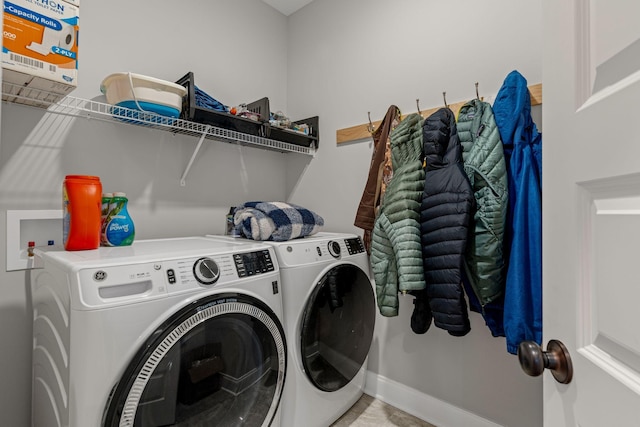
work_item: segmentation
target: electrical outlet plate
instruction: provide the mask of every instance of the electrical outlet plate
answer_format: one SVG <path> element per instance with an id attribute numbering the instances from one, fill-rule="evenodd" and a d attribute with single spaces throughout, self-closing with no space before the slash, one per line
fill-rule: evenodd
<path id="1" fill-rule="evenodd" d="M 37 257 L 28 255 L 28 241 L 34 241 L 36 247 L 49 245 L 52 241 L 54 245 L 62 245 L 62 210 L 7 210 L 6 215 L 7 236 L 6 243 L 6 271 L 22 270 L 40 267 Z"/>

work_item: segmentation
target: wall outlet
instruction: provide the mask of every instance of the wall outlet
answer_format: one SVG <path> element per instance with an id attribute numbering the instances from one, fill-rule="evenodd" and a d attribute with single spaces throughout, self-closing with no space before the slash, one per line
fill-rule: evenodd
<path id="1" fill-rule="evenodd" d="M 7 237 L 6 258 L 6 270 L 11 271 L 28 269 L 41 267 L 37 258 L 29 255 L 28 245 L 30 241 L 34 242 L 36 247 L 52 245 L 62 247 L 62 210 L 8 210 L 6 214 Z"/>

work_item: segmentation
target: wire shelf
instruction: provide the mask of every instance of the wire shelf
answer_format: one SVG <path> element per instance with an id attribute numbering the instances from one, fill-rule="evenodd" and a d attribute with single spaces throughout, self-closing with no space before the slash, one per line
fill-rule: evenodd
<path id="1" fill-rule="evenodd" d="M 316 146 L 307 147 L 263 137 L 243 133 L 227 129 L 159 115 L 154 113 L 141 111 L 99 102 L 22 86 L 3 81 L 2 88 L 2 100 L 6 102 L 25 105 L 42 109 L 54 114 L 98 120 L 146 127 L 200 138 L 180 180 L 182 186 L 186 186 L 186 178 L 205 139 L 213 140 L 285 153 L 291 152 L 315 156 Z"/>
<path id="2" fill-rule="evenodd" d="M 159 115 L 151 112 L 146 112 L 66 95 L 57 94 L 37 89 L 22 86 L 3 81 L 2 92 L 2 100 L 6 102 L 26 105 L 45 109 L 49 112 L 56 114 L 130 124 L 182 134 L 213 140 L 255 147 L 284 153 L 289 152 L 311 155 L 315 155 L 316 147 L 305 147 L 264 137 L 246 134 L 231 130 Z"/>

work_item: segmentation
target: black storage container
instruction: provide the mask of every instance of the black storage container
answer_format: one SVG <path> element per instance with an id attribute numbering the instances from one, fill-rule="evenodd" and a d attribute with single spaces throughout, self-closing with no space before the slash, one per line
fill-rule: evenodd
<path id="1" fill-rule="evenodd" d="M 176 82 L 187 89 L 187 94 L 183 99 L 183 106 L 180 118 L 197 123 L 208 124 L 220 128 L 236 131 L 241 133 L 263 137 L 300 146 L 318 148 L 319 140 L 318 126 L 319 122 L 318 116 L 292 122 L 296 124 L 306 124 L 308 128 L 308 134 L 290 129 L 269 125 L 270 112 L 269 99 L 265 97 L 247 104 L 248 110 L 259 115 L 259 121 L 233 115 L 232 114 L 198 106 L 196 102 L 194 72 L 189 72 Z"/>
<path id="2" fill-rule="evenodd" d="M 265 137 L 266 133 L 263 121 L 269 119 L 268 102 L 268 98 L 263 98 L 254 102 L 247 104 L 247 108 L 251 111 L 260 115 L 261 120 L 259 121 L 233 115 L 229 113 L 214 110 L 207 108 L 199 107 L 196 103 L 194 73 L 190 72 L 175 82 L 183 86 L 187 89 L 187 94 L 183 99 L 183 106 L 180 118 L 198 123 L 206 124 L 247 134 Z"/>
<path id="3" fill-rule="evenodd" d="M 319 117 L 317 116 L 291 122 L 295 124 L 306 124 L 309 130 L 308 134 L 293 130 L 271 125 L 267 122 L 266 124 L 266 137 L 275 140 L 289 143 L 301 146 L 318 148 L 319 140 Z M 270 116 L 270 108 L 268 98 L 263 98 L 261 107 L 267 112 L 267 120 Z"/>
<path id="4" fill-rule="evenodd" d="M 286 129 L 266 124 L 266 135 L 268 138 L 293 144 L 308 147 L 314 146 L 312 147 L 318 148 L 319 140 L 319 134 L 318 130 L 319 120 L 319 116 L 316 116 L 292 122 L 298 124 L 306 124 L 309 129 L 309 133 L 307 134 L 290 129 Z"/>

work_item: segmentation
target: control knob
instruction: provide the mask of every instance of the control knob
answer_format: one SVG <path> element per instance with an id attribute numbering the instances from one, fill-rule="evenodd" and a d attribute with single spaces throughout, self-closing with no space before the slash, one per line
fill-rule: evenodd
<path id="1" fill-rule="evenodd" d="M 212 285 L 219 279 L 220 275 L 220 271 L 218 265 L 212 258 L 204 257 L 199 259 L 194 263 L 193 270 L 194 275 L 197 281 L 205 285 Z"/>
<path id="2" fill-rule="evenodd" d="M 330 254 L 331 255 L 335 258 L 339 258 L 341 253 L 341 249 L 339 243 L 335 241 L 329 241 L 328 246 L 328 250 Z"/>

